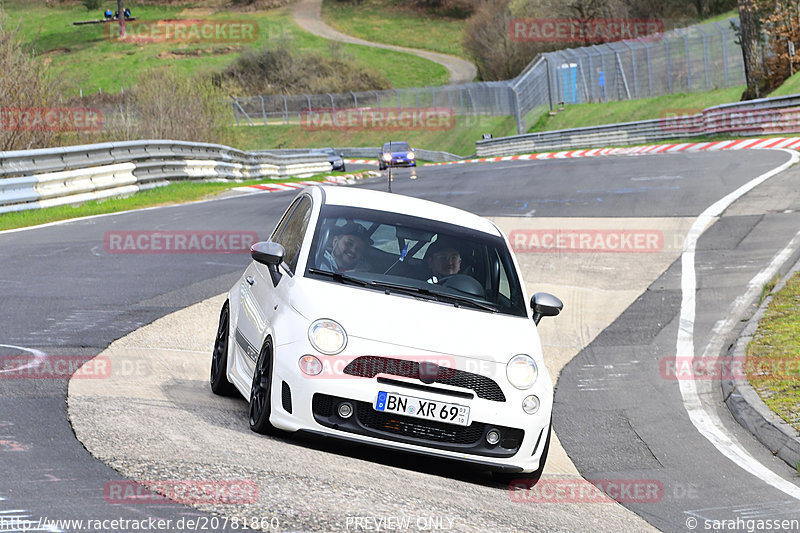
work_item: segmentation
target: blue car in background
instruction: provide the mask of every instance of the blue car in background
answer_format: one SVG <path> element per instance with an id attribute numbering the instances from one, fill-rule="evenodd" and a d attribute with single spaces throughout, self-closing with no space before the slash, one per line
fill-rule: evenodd
<path id="1" fill-rule="evenodd" d="M 405 142 L 389 142 L 384 144 L 378 158 L 379 164 L 379 169 L 383 170 L 390 166 L 401 166 L 416 167 L 416 160 L 415 151 Z"/>

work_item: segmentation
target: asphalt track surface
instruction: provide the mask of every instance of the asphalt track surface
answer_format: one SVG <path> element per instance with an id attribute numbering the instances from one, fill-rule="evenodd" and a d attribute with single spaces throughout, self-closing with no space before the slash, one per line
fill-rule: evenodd
<path id="1" fill-rule="evenodd" d="M 686 416 L 676 382 L 659 375 L 657 361 L 674 354 L 680 299 L 680 264 L 675 263 L 613 324 L 591 342 L 563 372 L 557 387 L 554 426 L 570 456 L 586 479 L 658 480 L 664 487 L 664 497 L 656 502 L 624 504 L 655 526 L 666 531 L 688 531 L 686 519 L 708 520 L 800 518 L 799 502 L 755 478 L 724 457 L 697 432 Z M 51 355 L 93 356 L 124 335 L 163 316 L 223 292 L 231 286 L 250 259 L 247 255 L 111 254 L 104 251 L 103 236 L 113 230 L 212 230 L 253 231 L 265 239 L 294 193 L 270 193 L 100 217 L 0 235 L 2 355 L 11 357 L 32 349 Z M 788 154 L 780 151 L 738 152 L 520 162 L 416 169 L 417 180 L 409 180 L 409 170 L 397 170 L 392 190 L 449 204 L 486 216 L 529 217 L 692 217 L 737 187 L 788 160 Z M 102 519 L 185 518 L 205 516 L 193 508 L 177 505 L 111 505 L 104 500 L 103 487 L 122 476 L 90 456 L 74 436 L 65 414 L 66 379 L 0 379 L 0 516 L 26 516 L 36 525 L 40 518 Z M 698 311 L 694 346 L 700 351 L 747 283 L 795 234 L 800 224 L 800 200 L 797 170 L 788 170 L 737 201 L 700 240 L 698 250 Z M 757 459 L 790 482 L 798 484 L 794 471 L 765 450 L 721 408 L 719 414 L 729 431 Z M 466 476 L 474 483 L 493 486 L 487 477 L 448 468 L 420 468 L 435 483 Z M 374 180 L 359 186 L 386 190 L 386 180 Z M 585 515 L 586 532 L 594 530 L 592 514 Z M 547 529 L 546 518 L 540 518 L 536 529 Z M 393 466 L 418 468 L 400 461 Z M 540 508 L 524 508 L 535 516 Z"/>

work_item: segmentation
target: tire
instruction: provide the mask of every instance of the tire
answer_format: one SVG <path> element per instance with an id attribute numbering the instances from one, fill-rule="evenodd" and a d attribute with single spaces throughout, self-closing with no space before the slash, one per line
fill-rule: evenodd
<path id="1" fill-rule="evenodd" d="M 249 403 L 249 424 L 252 431 L 263 434 L 272 434 L 276 431 L 269 421 L 271 410 L 271 404 L 270 397 L 271 393 L 272 363 L 273 351 L 271 338 L 267 338 L 262 348 L 254 370 Z"/>
<path id="2" fill-rule="evenodd" d="M 234 386 L 229 381 L 226 374 L 227 370 L 228 349 L 230 326 L 230 321 L 229 302 L 226 302 L 222 308 L 212 356 L 210 379 L 210 384 L 212 392 L 218 395 L 225 396 L 234 396 L 237 392 Z"/>
<path id="3" fill-rule="evenodd" d="M 501 472 L 492 472 L 492 476 L 496 482 L 508 485 L 516 481 L 521 481 L 531 486 L 535 485 L 540 479 L 543 473 L 549 451 L 552 431 L 552 421 L 548 427 L 548 431 L 544 447 L 541 454 L 539 466 L 536 471 L 529 473 L 512 474 Z"/>

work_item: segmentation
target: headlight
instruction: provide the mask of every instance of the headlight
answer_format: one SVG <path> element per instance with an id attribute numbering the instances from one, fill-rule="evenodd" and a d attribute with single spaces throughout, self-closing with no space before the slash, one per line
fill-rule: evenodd
<path id="1" fill-rule="evenodd" d="M 507 364 L 507 377 L 510 383 L 515 387 L 519 389 L 528 389 L 534 384 L 538 376 L 538 370 L 535 362 L 530 356 L 521 354 L 513 357 Z"/>
<path id="2" fill-rule="evenodd" d="M 409 159 L 413 159 L 415 158 L 415 154 L 414 152 L 410 152 L 407 154 L 407 158 Z"/>
<path id="3" fill-rule="evenodd" d="M 332 320 L 326 319 L 322 319 L 314 321 L 309 328 L 308 333 L 309 340 L 313 347 L 320 352 L 327 355 L 334 355 L 339 353 L 346 347 L 347 341 L 347 337 L 345 331 L 340 324 Z"/>
<path id="4" fill-rule="evenodd" d="M 392 157 L 391 153 L 384 153 L 382 157 L 384 161 L 389 162 L 387 161 L 391 161 Z"/>

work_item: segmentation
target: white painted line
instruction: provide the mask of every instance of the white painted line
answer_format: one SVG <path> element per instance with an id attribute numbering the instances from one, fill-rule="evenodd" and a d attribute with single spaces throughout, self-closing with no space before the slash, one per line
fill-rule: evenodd
<path id="1" fill-rule="evenodd" d="M 4 370 L 0 369 L 0 374 L 11 371 L 19 372 L 28 368 L 38 367 L 43 360 L 45 359 L 46 355 L 45 353 L 35 349 L 22 347 L 14 345 L 0 344 L 0 347 L 11 348 L 27 352 L 33 355 L 34 357 L 33 361 L 22 367 L 9 368 Z"/>
<path id="2" fill-rule="evenodd" d="M 697 242 L 709 224 L 735 201 L 752 189 L 798 162 L 800 155 L 796 152 L 784 150 L 792 155 L 789 161 L 750 181 L 711 205 L 699 216 L 690 229 L 685 241 L 682 256 L 682 269 L 681 286 L 682 296 L 678 336 L 676 344 L 676 362 L 682 358 L 694 358 L 694 328 L 696 312 L 696 294 L 697 284 L 695 266 L 695 253 Z M 679 380 L 679 385 L 685 408 L 693 424 L 703 436 L 723 454 L 739 466 L 768 484 L 794 498 L 800 500 L 800 488 L 779 476 L 762 464 L 750 454 L 729 435 L 719 417 L 705 406 L 700 397 L 695 379 Z"/>

